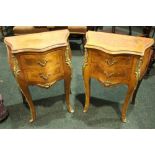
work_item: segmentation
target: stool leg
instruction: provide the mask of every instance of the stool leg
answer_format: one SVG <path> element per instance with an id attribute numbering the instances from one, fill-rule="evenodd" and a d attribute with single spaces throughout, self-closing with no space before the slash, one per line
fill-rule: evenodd
<path id="1" fill-rule="evenodd" d="M 129 35 L 132 35 L 132 28 L 133 27 L 129 26 Z"/>
<path id="2" fill-rule="evenodd" d="M 94 27 L 93 31 L 97 31 L 98 30 L 98 26 L 94 26 Z"/>
<path id="3" fill-rule="evenodd" d="M 82 38 L 82 45 L 83 49 L 82 50 L 82 54 L 84 54 L 84 47 L 86 40 L 85 35 L 83 35 Z"/>
<path id="4" fill-rule="evenodd" d="M 112 33 L 115 33 L 115 26 L 112 26 Z"/>

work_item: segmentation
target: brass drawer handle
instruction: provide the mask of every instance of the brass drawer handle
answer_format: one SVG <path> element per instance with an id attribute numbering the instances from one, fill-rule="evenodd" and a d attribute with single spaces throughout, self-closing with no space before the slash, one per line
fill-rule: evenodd
<path id="1" fill-rule="evenodd" d="M 109 78 L 113 76 L 114 75 L 116 74 L 114 73 L 109 73 L 105 71 L 104 70 L 104 74 L 107 75 L 105 76 Z"/>
<path id="2" fill-rule="evenodd" d="M 109 86 L 113 85 L 113 83 L 107 80 L 107 81 L 104 82 L 104 85 L 108 87 Z"/>
<path id="3" fill-rule="evenodd" d="M 36 63 L 38 64 L 42 67 L 46 66 L 46 65 L 48 61 L 46 60 L 40 60 Z"/>
<path id="4" fill-rule="evenodd" d="M 118 61 L 114 59 L 109 59 L 111 60 L 107 59 L 104 61 L 110 66 L 111 66 L 118 62 Z"/>
<path id="5" fill-rule="evenodd" d="M 41 73 L 39 74 L 40 78 L 41 78 L 45 80 L 48 80 L 48 78 L 51 74 L 44 75 L 46 74 L 43 73 Z"/>
<path id="6" fill-rule="evenodd" d="M 122 73 L 116 72 L 118 73 L 111 72 L 113 73 L 109 73 L 105 71 L 104 70 L 104 75 L 105 73 L 106 77 L 110 78 L 113 77 L 124 76 L 124 74 Z"/>

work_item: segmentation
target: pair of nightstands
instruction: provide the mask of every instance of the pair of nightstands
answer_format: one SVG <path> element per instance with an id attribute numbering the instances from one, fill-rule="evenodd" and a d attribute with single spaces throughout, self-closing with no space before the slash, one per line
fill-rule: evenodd
<path id="1" fill-rule="evenodd" d="M 150 58 L 151 52 L 151 47 L 154 43 L 153 39 L 144 38 L 140 37 L 134 37 L 130 36 L 88 31 L 86 35 L 87 42 L 85 46 L 85 58 L 83 68 L 83 73 L 86 97 L 84 111 L 85 113 L 88 109 L 90 100 L 90 79 L 94 78 L 101 82 L 105 86 L 112 86 L 118 84 L 128 84 L 128 92 L 124 103 L 122 109 L 122 121 L 125 122 L 126 120 L 126 113 L 129 101 L 135 95 L 134 93 L 137 87 L 138 83 L 142 78 L 147 69 Z M 31 113 L 31 117 L 30 122 L 33 122 L 36 118 L 36 113 L 28 87 L 30 85 L 37 85 L 46 88 L 48 88 L 58 81 L 64 79 L 65 90 L 67 107 L 69 112 L 73 112 L 73 108 L 72 110 L 69 99 L 70 92 L 71 74 L 71 52 L 70 47 L 68 42 L 69 32 L 68 30 L 58 30 L 60 31 L 45 32 L 41 33 L 10 37 L 5 38 L 5 42 L 7 46 L 10 67 L 18 83 L 22 93 L 25 97 L 29 105 Z"/>

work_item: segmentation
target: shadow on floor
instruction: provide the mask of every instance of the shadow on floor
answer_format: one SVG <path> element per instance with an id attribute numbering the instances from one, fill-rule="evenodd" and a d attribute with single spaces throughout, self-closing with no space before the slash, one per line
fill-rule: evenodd
<path id="1" fill-rule="evenodd" d="M 82 105 L 81 109 L 75 113 L 74 118 L 78 120 L 83 121 L 86 125 L 87 123 L 88 128 L 99 128 L 97 127 L 104 128 L 121 128 L 119 127 L 123 124 L 122 123 L 120 120 L 120 116 L 121 114 L 119 106 L 119 103 L 114 102 L 101 99 L 95 97 L 91 97 L 90 100 L 91 101 L 89 109 L 87 113 L 84 113 L 82 112 L 83 110 L 85 98 L 85 95 L 83 94 L 78 94 L 76 97 L 76 98 Z M 114 110 L 111 110 L 112 109 Z"/>
<path id="2" fill-rule="evenodd" d="M 23 107 L 23 103 L 15 104 L 7 107 L 10 114 L 9 118 L 11 119 L 12 128 L 36 128 L 43 127 L 49 124 L 52 120 L 56 120 L 62 118 L 64 118 L 65 114 L 66 112 L 67 114 L 67 108 L 65 102 L 65 95 L 60 95 L 58 96 L 52 97 L 44 99 L 36 100 L 34 101 L 34 105 L 36 109 L 37 118 L 35 122 L 31 123 L 29 123 L 30 116 L 30 112 L 28 107 L 27 109 L 24 105 Z"/>
<path id="3" fill-rule="evenodd" d="M 148 79 L 153 76 L 155 76 L 155 65 L 153 65 L 148 75 L 147 73 L 144 77 L 144 81 L 146 79 Z"/>
<path id="4" fill-rule="evenodd" d="M 119 117 L 121 115 L 120 106 L 119 108 L 119 103 L 114 102 L 102 99 L 101 99 L 94 97 L 90 97 L 90 104 L 91 104 L 96 107 L 100 107 L 109 106 L 113 108 L 118 115 Z M 80 94 L 75 97 L 80 101 L 84 108 L 85 96 L 84 94 Z"/>
<path id="5" fill-rule="evenodd" d="M 106 100 L 97 98 L 95 97 L 91 97 L 90 100 L 90 106 L 87 113 L 84 113 L 82 112 L 83 110 L 85 98 L 85 95 L 83 94 L 78 94 L 76 97 L 76 98 L 82 106 L 81 107 L 80 111 L 77 111 L 74 116 L 75 119 L 82 121 L 86 124 L 87 124 L 88 128 L 120 128 L 124 125 L 127 125 L 127 123 L 122 123 L 120 118 L 121 114 L 120 108 L 121 110 L 121 104 L 116 102 Z M 133 110 L 134 105 L 130 105 L 128 109 L 127 118 Z"/>

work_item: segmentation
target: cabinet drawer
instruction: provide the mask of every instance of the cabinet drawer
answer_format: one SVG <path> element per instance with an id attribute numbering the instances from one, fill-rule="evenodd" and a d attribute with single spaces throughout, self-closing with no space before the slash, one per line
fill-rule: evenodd
<path id="1" fill-rule="evenodd" d="M 63 70 L 61 66 L 59 65 L 57 65 L 51 68 L 42 69 L 38 70 L 24 70 L 25 77 L 26 77 L 28 82 L 41 83 L 47 83 L 51 81 L 52 80 L 56 80 L 58 77 L 63 76 L 64 72 L 63 74 Z"/>
<path id="2" fill-rule="evenodd" d="M 96 63 L 94 64 L 99 63 L 103 66 L 101 67 L 117 68 L 117 67 L 119 68 L 123 66 L 123 67 L 130 68 L 132 67 L 132 56 L 130 55 L 112 55 L 99 51 L 101 52 L 93 51 L 95 52 L 91 51 L 91 63 Z"/>
<path id="3" fill-rule="evenodd" d="M 102 65 L 98 64 L 95 64 L 91 66 L 91 76 L 99 80 L 100 82 L 101 80 L 104 84 L 104 82 L 108 85 L 109 82 L 109 85 L 118 84 L 118 83 L 122 83 L 129 80 L 130 76 L 131 69 L 117 68 L 117 70 L 113 68 L 104 68 L 100 66 Z"/>
<path id="4" fill-rule="evenodd" d="M 37 53 L 33 54 L 24 54 L 20 56 L 20 64 L 22 67 L 22 69 L 34 69 L 47 68 L 51 66 L 56 66 L 54 65 L 62 64 L 63 60 L 62 59 L 62 54 L 59 52 L 55 52 L 51 53 L 39 53 L 35 54 Z"/>

